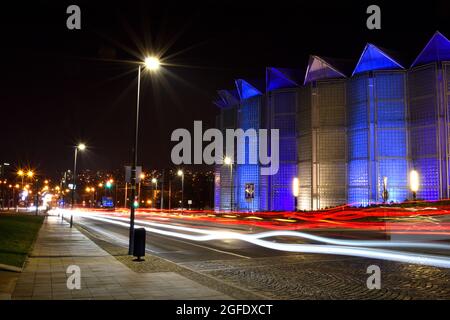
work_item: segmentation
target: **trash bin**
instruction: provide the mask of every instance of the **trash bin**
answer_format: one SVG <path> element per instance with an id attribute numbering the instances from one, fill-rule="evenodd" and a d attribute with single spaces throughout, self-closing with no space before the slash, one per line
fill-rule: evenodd
<path id="1" fill-rule="evenodd" d="M 133 252 L 133 256 L 137 257 L 137 261 L 143 261 L 142 257 L 146 256 L 145 255 L 146 234 L 146 232 L 145 228 L 138 228 L 134 230 L 134 241 Z"/>

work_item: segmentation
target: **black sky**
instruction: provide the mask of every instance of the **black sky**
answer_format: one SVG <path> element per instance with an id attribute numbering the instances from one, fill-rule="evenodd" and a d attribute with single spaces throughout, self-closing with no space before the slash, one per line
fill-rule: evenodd
<path id="1" fill-rule="evenodd" d="M 192 128 L 193 120 L 203 120 L 206 127 L 213 126 L 216 111 L 211 102 L 217 89 L 233 88 L 233 79 L 240 77 L 264 77 L 264 66 L 295 67 L 305 68 L 309 54 L 357 59 L 367 41 L 400 53 L 405 66 L 409 65 L 436 29 L 450 37 L 450 6 L 448 1 L 404 2 L 374 2 L 382 8 L 382 30 L 370 31 L 365 27 L 366 9 L 373 1 L 346 2 L 340 1 L 243 1 L 85 1 L 74 0 L 19 2 L 4 6 L 1 11 L 1 75 L 0 79 L 1 133 L 0 161 L 33 166 L 50 175 L 71 167 L 73 146 L 78 141 L 85 141 L 90 149 L 82 158 L 84 168 L 111 169 L 120 167 L 129 160 L 136 91 L 136 65 L 120 61 L 139 61 L 133 53 L 143 54 L 142 48 L 161 50 L 166 44 L 172 44 L 164 55 L 173 57 L 166 62 L 177 66 L 167 66 L 167 71 L 155 82 L 144 76 L 142 86 L 141 143 L 140 158 L 145 167 L 166 167 L 170 162 L 170 134 L 176 127 Z M 66 28 L 66 7 L 71 4 L 80 5 L 82 12 L 82 30 L 71 31 Z"/>

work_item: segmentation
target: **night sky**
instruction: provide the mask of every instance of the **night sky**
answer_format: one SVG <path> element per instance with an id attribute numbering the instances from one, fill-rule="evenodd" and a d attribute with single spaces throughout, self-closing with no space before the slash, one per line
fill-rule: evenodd
<path id="1" fill-rule="evenodd" d="M 194 120 L 203 120 L 205 128 L 213 126 L 217 110 L 212 103 L 218 89 L 233 88 L 233 78 L 264 78 L 266 66 L 306 68 L 309 54 L 340 58 L 353 58 L 355 64 L 367 41 L 398 52 L 405 67 L 410 64 L 436 30 L 450 37 L 450 1 L 401 2 L 394 5 L 387 2 L 361 1 L 345 4 L 341 1 L 234 1 L 120 1 L 48 1 L 18 2 L 14 5 L 3 5 L 0 15 L 2 64 L 0 82 L 1 132 L 0 160 L 17 165 L 29 165 L 48 175 L 54 175 L 72 166 L 74 145 L 79 141 L 85 142 L 90 150 L 81 156 L 82 167 L 93 169 L 118 169 L 130 160 L 136 93 L 137 62 L 148 52 L 164 52 L 165 69 L 157 76 L 143 75 L 142 82 L 140 149 L 140 162 L 147 168 L 170 167 L 171 133 L 176 128 L 192 128 Z M 380 5 L 382 12 L 382 29 L 374 31 L 366 29 L 366 7 L 374 3 Z M 81 7 L 81 30 L 67 30 L 66 25 L 66 7 L 74 3 Z"/>

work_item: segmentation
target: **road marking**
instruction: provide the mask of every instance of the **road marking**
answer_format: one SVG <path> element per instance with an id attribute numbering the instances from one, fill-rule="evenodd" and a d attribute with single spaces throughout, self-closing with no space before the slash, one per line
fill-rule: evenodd
<path id="1" fill-rule="evenodd" d="M 158 236 L 167 238 L 173 241 L 177 241 L 180 242 L 194 246 L 206 249 L 224 254 L 232 255 L 238 257 L 247 259 L 251 259 L 251 257 L 246 256 L 237 254 L 232 252 L 225 251 L 197 244 L 173 238 L 174 237 L 169 237 L 161 235 L 158 235 Z M 95 231 L 108 237 L 112 240 L 117 239 L 115 240 L 122 243 L 126 242 L 121 239 L 120 239 L 116 236 L 112 235 L 111 232 L 107 232 L 99 230 L 100 229 L 91 225 L 90 228 L 95 230 Z M 156 251 L 146 248 L 146 252 L 147 251 L 155 253 L 165 253 Z M 137 219 L 136 221 L 136 225 L 140 224 L 139 223 Z M 168 253 L 173 253 L 173 251 L 169 251 Z M 177 252 L 179 251 L 178 249 Z"/>
<path id="2" fill-rule="evenodd" d="M 250 259 L 252 258 L 247 256 L 237 254 L 232 252 L 225 251 L 209 247 L 185 241 L 173 238 L 174 237 L 169 237 L 161 235 L 158 235 L 158 236 L 170 239 L 170 240 L 175 241 L 181 242 L 187 244 L 198 247 L 214 251 L 225 254 L 236 256 L 241 258 Z"/>

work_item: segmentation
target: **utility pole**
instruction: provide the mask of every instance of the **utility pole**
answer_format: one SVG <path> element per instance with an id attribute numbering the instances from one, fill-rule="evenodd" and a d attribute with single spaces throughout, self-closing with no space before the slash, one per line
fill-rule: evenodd
<path id="1" fill-rule="evenodd" d="M 165 175 L 165 171 L 163 168 L 162 174 L 161 191 L 161 211 L 163 211 L 164 207 L 163 203 L 164 201 L 164 181 Z"/>

